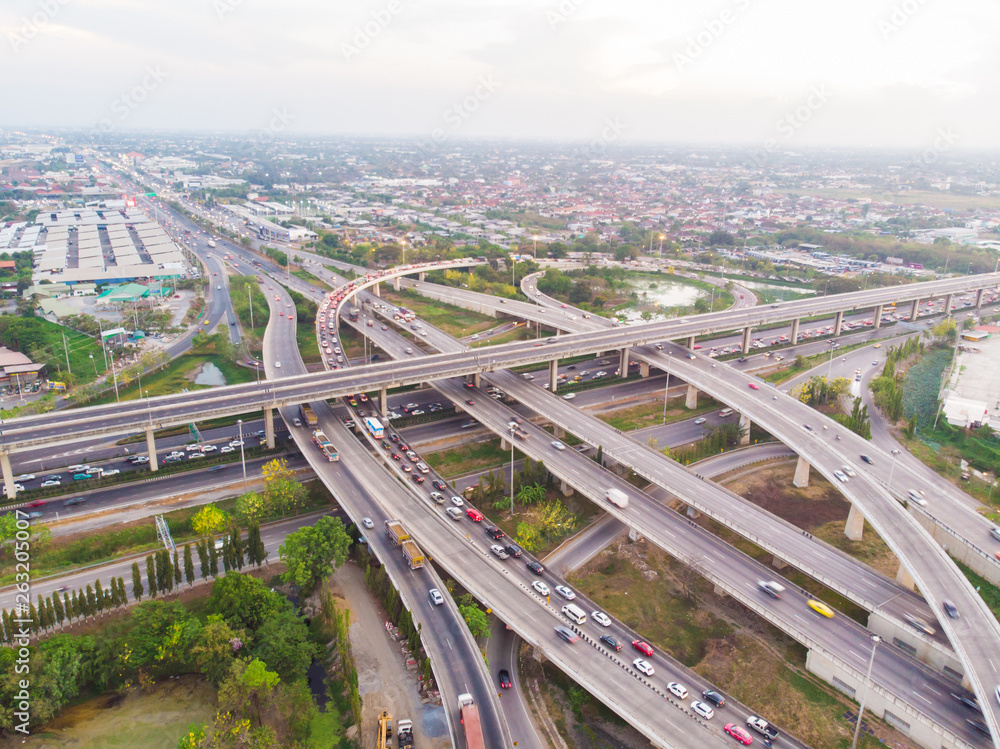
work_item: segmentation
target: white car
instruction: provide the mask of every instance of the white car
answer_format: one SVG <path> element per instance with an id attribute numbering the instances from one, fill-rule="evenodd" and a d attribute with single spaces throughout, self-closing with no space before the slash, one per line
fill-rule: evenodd
<path id="1" fill-rule="evenodd" d="M 446 509 L 447 514 L 454 520 L 460 520 L 463 515 L 462 510 L 456 507 L 451 507 Z"/>
<path id="2" fill-rule="evenodd" d="M 371 529 L 374 528 L 374 524 L 371 518 L 365 517 L 362 521 L 362 525 L 367 529 Z"/>
<path id="3" fill-rule="evenodd" d="M 227 453 L 231 453 L 235 451 L 235 450 L 236 449 L 231 446 L 228 445 L 224 446 L 220 449 L 220 453 L 224 454 Z"/>
<path id="4" fill-rule="evenodd" d="M 596 622 L 602 626 L 607 627 L 611 626 L 612 622 L 609 616 L 603 612 L 599 611 L 595 611 L 591 613 L 591 618 Z"/>
<path id="5" fill-rule="evenodd" d="M 15 476 L 15 481 L 19 482 L 30 481 L 35 479 L 37 475 L 28 473 L 29 474 L 22 474 L 16 477 Z"/>
<path id="6" fill-rule="evenodd" d="M 202 447 L 202 453 L 214 452 L 218 450 L 217 445 L 209 444 Z"/>
<path id="7" fill-rule="evenodd" d="M 23 491 L 25 489 L 23 485 L 18 483 L 14 483 L 15 493 Z M 7 490 L 5 483 L 0 489 L 5 494 Z"/>
<path id="8" fill-rule="evenodd" d="M 43 488 L 47 488 L 52 487 L 61 486 L 61 481 L 54 479 L 48 479 L 39 484 Z"/>
<path id="9" fill-rule="evenodd" d="M 633 667 L 640 672 L 650 677 L 654 675 L 654 670 L 650 663 L 641 658 L 636 658 L 633 662 Z"/>
<path id="10" fill-rule="evenodd" d="M 543 581 L 537 580 L 532 582 L 532 588 L 542 595 L 546 596 L 550 596 L 550 590 L 548 586 Z"/>
<path id="11" fill-rule="evenodd" d="M 455 496 L 451 496 L 450 500 L 453 505 L 457 508 L 463 506 L 464 503 L 461 497 Z"/>
<path id="12" fill-rule="evenodd" d="M 244 442 L 238 439 L 235 439 L 229 442 L 229 446 L 234 448 L 243 446 Z"/>
<path id="13" fill-rule="evenodd" d="M 576 597 L 576 593 L 566 586 L 562 585 L 558 585 L 554 587 L 556 591 L 559 595 L 568 600 L 574 600 Z"/>
<path id="14" fill-rule="evenodd" d="M 509 558 L 509 556 L 504 548 L 497 544 L 495 544 L 490 547 L 491 551 L 495 556 L 501 560 L 505 560 Z"/>
<path id="15" fill-rule="evenodd" d="M 275 366 L 276 368 L 280 368 L 281 366 L 280 360 L 279 362 L 275 362 Z"/>
<path id="16" fill-rule="evenodd" d="M 847 483 L 849 480 L 847 475 L 843 472 L 839 470 L 834 470 L 834 474 L 837 479 L 843 483 Z"/>
<path id="17" fill-rule="evenodd" d="M 551 446 L 557 450 L 561 451 L 566 449 L 565 445 L 559 441 L 551 441 Z"/>
<path id="18" fill-rule="evenodd" d="M 668 691 L 679 699 L 686 699 L 688 695 L 687 689 L 679 683 L 675 682 L 669 682 L 667 685 Z"/>
<path id="19" fill-rule="evenodd" d="M 203 447 L 199 444 L 190 444 L 185 447 L 185 452 L 196 452 L 194 451 L 200 452 Z"/>
<path id="20" fill-rule="evenodd" d="M 112 468 L 113 469 L 107 469 L 103 471 L 102 476 L 107 477 L 116 475 L 120 473 L 120 470 Z"/>
<path id="21" fill-rule="evenodd" d="M 440 591 L 436 588 L 432 588 L 429 592 L 429 596 L 432 603 L 437 606 L 444 604 L 444 599 Z"/>
<path id="22" fill-rule="evenodd" d="M 694 420 L 694 424 L 699 425 L 703 424 L 708 420 L 704 417 L 699 417 Z"/>
<path id="23" fill-rule="evenodd" d="M 91 467 L 86 464 L 76 464 L 74 465 L 68 466 L 66 470 L 70 473 L 76 473 L 85 471 Z"/>
<path id="24" fill-rule="evenodd" d="M 855 470 L 849 466 L 845 465 L 842 468 L 843 472 L 849 477 L 856 477 L 857 474 Z"/>
<path id="25" fill-rule="evenodd" d="M 714 711 L 707 703 L 696 700 L 691 703 L 691 710 L 701 717 L 707 720 L 711 720 L 714 716 Z"/>

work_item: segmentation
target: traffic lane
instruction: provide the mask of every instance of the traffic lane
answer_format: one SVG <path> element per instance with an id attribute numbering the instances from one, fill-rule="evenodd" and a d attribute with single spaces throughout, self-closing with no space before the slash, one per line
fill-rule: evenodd
<path id="1" fill-rule="evenodd" d="M 515 699 L 502 700 L 503 710 L 512 739 L 517 745 L 542 749 L 548 745 L 538 733 L 530 712 L 519 677 L 519 652 L 522 641 L 510 627 L 500 620 L 495 618 L 487 645 L 487 659 L 490 665 L 496 686 L 502 695 L 513 694 Z M 507 692 L 501 687 L 499 677 L 501 671 L 507 671 L 511 681 L 511 686 Z"/>

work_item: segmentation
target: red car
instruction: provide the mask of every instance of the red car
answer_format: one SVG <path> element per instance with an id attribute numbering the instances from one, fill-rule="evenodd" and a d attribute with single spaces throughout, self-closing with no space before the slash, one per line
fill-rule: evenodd
<path id="1" fill-rule="evenodd" d="M 466 511 L 468 517 L 475 522 L 481 522 L 484 518 L 483 514 L 477 510 L 470 507 Z"/>
<path id="2" fill-rule="evenodd" d="M 752 383 L 748 383 L 748 387 L 753 390 L 758 390 L 761 388 L 756 383 L 750 382 Z"/>
<path id="3" fill-rule="evenodd" d="M 420 484 L 424 483 L 425 480 L 424 477 L 418 474 L 412 474 L 411 477 L 412 480 L 417 483 Z"/>
<path id="4" fill-rule="evenodd" d="M 753 739 L 747 731 L 738 725 L 730 723 L 725 725 L 724 731 L 743 745 L 749 745 L 753 743 Z"/>
<path id="5" fill-rule="evenodd" d="M 639 640 L 632 641 L 632 647 L 642 653 L 648 657 L 652 657 L 654 654 L 653 648 L 647 643 Z"/>

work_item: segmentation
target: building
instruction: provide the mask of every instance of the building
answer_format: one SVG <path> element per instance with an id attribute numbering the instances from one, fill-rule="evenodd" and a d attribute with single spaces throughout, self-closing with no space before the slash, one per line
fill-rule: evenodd
<path id="1" fill-rule="evenodd" d="M 19 352 L 0 346 L 0 386 L 5 387 L 13 385 L 23 386 L 32 383 L 38 379 L 45 365 L 33 363 L 30 358 Z"/>

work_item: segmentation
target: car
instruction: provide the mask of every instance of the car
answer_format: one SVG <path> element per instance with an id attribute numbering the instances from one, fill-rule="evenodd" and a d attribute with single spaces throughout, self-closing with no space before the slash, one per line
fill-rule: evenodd
<path id="1" fill-rule="evenodd" d="M 612 622 L 609 616 L 603 612 L 599 611 L 593 611 L 591 614 L 591 618 L 596 622 L 602 626 L 607 627 L 611 626 Z"/>
<path id="2" fill-rule="evenodd" d="M 450 502 L 456 507 L 462 507 L 464 503 L 461 497 L 455 496 L 450 496 Z"/>
<path id="3" fill-rule="evenodd" d="M 877 360 L 873 360 L 872 362 L 872 366 L 876 366 L 878 365 L 878 361 Z"/>
<path id="4" fill-rule="evenodd" d="M 668 682 L 667 687 L 669 692 L 679 699 L 686 699 L 688 696 L 688 690 L 681 684 L 677 682 Z"/>
<path id="5" fill-rule="evenodd" d="M 447 484 L 443 480 L 439 479 L 434 479 L 431 483 L 436 489 L 440 490 L 444 490 L 447 488 Z"/>
<path id="6" fill-rule="evenodd" d="M 70 473 L 78 473 L 83 472 L 90 468 L 90 466 L 86 464 L 76 464 L 68 466 L 66 470 Z"/>
<path id="7" fill-rule="evenodd" d="M 280 368 L 281 366 L 281 365 L 280 361 L 276 361 L 274 366 L 277 368 Z"/>
<path id="8" fill-rule="evenodd" d="M 694 424 L 699 425 L 706 423 L 707 420 L 706 417 L 699 417 L 694 420 Z"/>
<path id="9" fill-rule="evenodd" d="M 471 508 L 467 508 L 466 513 L 469 518 L 475 522 L 482 522 L 484 516 L 480 512 L 475 509 L 470 507 Z"/>
<path id="10" fill-rule="evenodd" d="M 120 469 L 110 468 L 112 469 L 105 469 L 101 475 L 104 477 L 108 477 L 120 474 Z"/>
<path id="11" fill-rule="evenodd" d="M 710 706 L 703 702 L 698 700 L 696 700 L 691 703 L 691 710 L 697 715 L 706 720 L 711 720 L 714 716 L 714 711 Z"/>
<path id="12" fill-rule="evenodd" d="M 504 669 L 499 671 L 498 678 L 499 684 L 501 688 L 505 689 L 509 689 L 512 687 L 512 683 L 509 672 Z"/>
<path id="13" fill-rule="evenodd" d="M 565 450 L 566 446 L 561 442 L 556 440 L 551 442 L 551 446 L 555 449 L 559 451 Z"/>
<path id="14" fill-rule="evenodd" d="M 725 706 L 725 698 L 718 692 L 714 690 L 705 690 L 702 694 L 702 699 L 710 702 L 717 707 L 721 708 Z"/>
<path id="15" fill-rule="evenodd" d="M 828 606 L 824 603 L 815 599 L 809 599 L 806 604 L 816 612 L 827 618 L 832 618 L 835 616 L 835 612 Z"/>
<path id="16" fill-rule="evenodd" d="M 448 509 L 447 507 L 446 512 L 452 520 L 459 520 L 462 516 L 462 511 L 458 508 L 453 507 Z"/>
<path id="17" fill-rule="evenodd" d="M 803 428 L 807 430 L 808 432 L 813 433 L 814 433 L 814 429 L 811 425 L 807 424 L 802 424 Z"/>
<path id="18" fill-rule="evenodd" d="M 555 627 L 555 629 L 558 636 L 570 644 L 575 644 L 579 639 L 573 631 L 563 625 L 559 625 Z"/>
<path id="19" fill-rule="evenodd" d="M 411 479 L 416 483 L 420 484 L 424 483 L 425 480 L 423 476 L 417 473 L 411 475 Z"/>
<path id="20" fill-rule="evenodd" d="M 636 658 L 633 662 L 633 667 L 639 672 L 651 677 L 654 675 L 654 669 L 650 663 L 641 658 Z"/>
<path id="21" fill-rule="evenodd" d="M 204 458 L 205 454 L 201 452 L 196 452 L 188 455 L 188 460 Z"/>
<path id="22" fill-rule="evenodd" d="M 933 636 L 936 632 L 936 630 L 924 620 L 908 612 L 904 614 L 904 620 L 913 627 L 918 630 L 929 636 Z"/>
<path id="23" fill-rule="evenodd" d="M 696 358 L 694 354 L 693 353 L 689 353 L 686 357 L 690 360 L 694 360 Z"/>
<path id="24" fill-rule="evenodd" d="M 567 600 L 574 600 L 576 596 L 575 592 L 568 587 L 564 585 L 556 585 L 555 588 L 556 592 L 562 597 Z"/>
<path id="25" fill-rule="evenodd" d="M 869 456 L 865 454 L 861 454 L 860 456 L 861 460 L 870 465 L 874 465 L 874 463 L 873 459 Z"/>
<path id="26" fill-rule="evenodd" d="M 849 479 L 845 473 L 838 469 L 834 471 L 834 474 L 837 479 L 843 483 L 847 483 Z"/>
<path id="27" fill-rule="evenodd" d="M 497 544 L 492 544 L 490 550 L 495 556 L 501 560 L 505 560 L 509 558 L 509 556 L 503 547 Z"/>
<path id="28" fill-rule="evenodd" d="M 954 603 L 947 599 L 943 601 L 942 607 L 949 618 L 956 619 L 960 618 L 958 610 Z M 998 700 L 1000 700 L 1000 695 L 998 695 Z"/>
<path id="29" fill-rule="evenodd" d="M 642 653 L 648 657 L 652 657 L 654 655 L 654 651 L 652 647 L 647 643 L 643 641 L 639 640 L 633 640 L 632 645 L 634 649 Z"/>
<path id="30" fill-rule="evenodd" d="M 14 480 L 17 482 L 21 482 L 34 480 L 37 475 L 28 473 L 29 474 L 23 474 L 16 476 Z"/>
<path id="31" fill-rule="evenodd" d="M 430 497 L 435 503 L 440 504 L 444 504 L 444 496 L 439 492 L 435 491 L 430 493 Z"/>
<path id="32" fill-rule="evenodd" d="M 433 588 L 429 590 L 429 597 L 431 602 L 436 606 L 442 605 L 444 603 L 444 599 L 438 588 Z"/>
<path id="33" fill-rule="evenodd" d="M 374 528 L 374 523 L 370 517 L 366 517 L 362 519 L 362 524 L 364 528 L 369 529 Z"/>
<path id="34" fill-rule="evenodd" d="M 981 713 L 982 710 L 975 696 L 975 695 L 952 692 L 951 696 L 958 701 L 963 704 L 963 706 Z"/>
<path id="35" fill-rule="evenodd" d="M 537 581 L 532 582 L 532 588 L 540 594 L 548 597 L 550 594 L 550 590 L 547 584 L 539 580 L 535 580 Z"/>
<path id="36" fill-rule="evenodd" d="M 75 506 L 86 502 L 86 497 L 75 497 L 65 501 L 63 506 Z"/>
<path id="37" fill-rule="evenodd" d="M 543 573 L 544 569 L 543 565 L 540 562 L 532 560 L 534 561 L 529 561 L 526 565 L 528 569 L 537 575 L 541 575 Z"/>
<path id="38" fill-rule="evenodd" d="M 219 452 L 223 454 L 235 452 L 235 448 L 227 445 L 221 448 Z"/>
<path id="39" fill-rule="evenodd" d="M 44 513 L 39 511 L 35 511 L 27 513 L 27 517 L 31 519 L 35 519 L 43 517 Z"/>
<path id="40" fill-rule="evenodd" d="M 40 483 L 40 488 L 48 488 L 52 487 L 61 486 L 62 481 L 55 479 L 47 479 Z"/>
<path id="41" fill-rule="evenodd" d="M 753 743 L 753 739 L 747 731 L 740 726 L 731 723 L 724 726 L 724 731 L 743 745 L 749 745 Z"/>
<path id="42" fill-rule="evenodd" d="M 485 528 L 486 534 L 494 540 L 498 541 L 502 539 L 505 535 L 503 531 L 498 527 L 490 525 L 486 525 Z"/>
<path id="43" fill-rule="evenodd" d="M 505 547 L 506 552 L 507 550 L 508 555 L 514 558 L 519 558 L 523 555 L 523 550 L 516 544 L 512 543 L 508 543 Z"/>
<path id="44" fill-rule="evenodd" d="M 617 652 L 622 650 L 622 645 L 615 638 L 610 635 L 603 635 L 598 639 L 603 643 L 610 648 Z"/>
<path id="45" fill-rule="evenodd" d="M 92 478 L 91 474 L 83 473 L 74 474 L 72 478 L 76 481 L 85 480 Z"/>
<path id="46" fill-rule="evenodd" d="M 852 468 L 850 466 L 844 465 L 841 470 L 849 477 L 856 477 L 857 475 L 856 471 Z"/>
<path id="47" fill-rule="evenodd" d="M 749 384 L 748 382 L 748 387 L 753 390 L 759 390 L 760 388 L 758 384 L 751 382 Z"/>
<path id="48" fill-rule="evenodd" d="M 412 467 L 408 464 L 402 462 L 400 468 L 405 472 L 409 473 L 412 471 Z"/>
<path id="49" fill-rule="evenodd" d="M 202 452 L 204 453 L 213 452 L 218 450 L 217 446 L 211 444 L 207 444 L 202 447 Z"/>
<path id="50" fill-rule="evenodd" d="M 172 455 L 164 457 L 164 463 L 175 463 L 180 462 L 184 459 L 182 455 Z"/>

